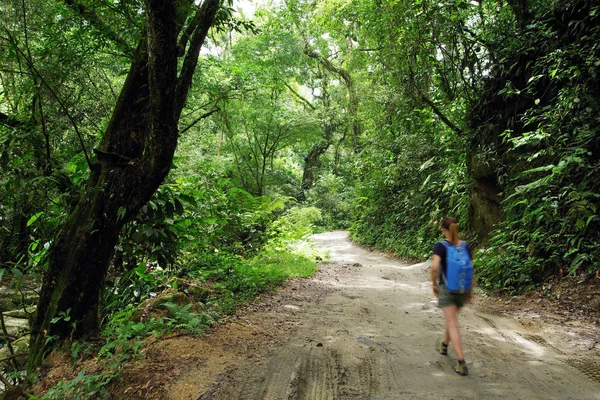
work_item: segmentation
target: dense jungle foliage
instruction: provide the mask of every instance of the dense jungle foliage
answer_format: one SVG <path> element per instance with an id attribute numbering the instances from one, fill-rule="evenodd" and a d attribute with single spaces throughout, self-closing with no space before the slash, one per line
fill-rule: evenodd
<path id="1" fill-rule="evenodd" d="M 481 288 L 514 293 L 531 288 L 550 278 L 597 273 L 600 260 L 600 4 L 591 0 L 444 0 L 384 1 L 362 0 L 288 0 L 269 2 L 122 0 L 5 0 L 0 6 L 0 278 L 3 287 L 34 321 L 28 365 L 32 370 L 55 344 L 70 345 L 74 362 L 87 352 L 105 359 L 106 373 L 79 377 L 52 390 L 47 398 L 101 395 L 124 363 L 137 354 L 142 337 L 174 331 L 200 333 L 260 292 L 271 289 L 290 277 L 311 275 L 322 257 L 305 240 L 312 232 L 348 228 L 354 241 L 414 260 L 426 260 L 440 236 L 440 218 L 451 214 L 459 219 L 463 237 L 477 247 L 477 272 Z M 6 388 L 22 380 L 23 366 L 9 356 L 1 378 Z M 141 318 L 136 313 L 152 299 L 167 296 L 159 314 Z M 42 294 L 36 312 L 23 301 L 32 291 Z M 84 342 L 90 332 L 105 339 L 98 348 Z M 3 327 L 2 345 L 16 339 Z"/>

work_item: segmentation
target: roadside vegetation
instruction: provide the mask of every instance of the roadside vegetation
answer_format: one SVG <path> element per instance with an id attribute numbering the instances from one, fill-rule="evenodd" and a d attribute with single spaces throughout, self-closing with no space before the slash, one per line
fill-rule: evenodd
<path id="1" fill-rule="evenodd" d="M 43 398 L 89 398 L 106 396 L 122 367 L 139 355 L 146 337 L 174 334 L 202 335 L 245 303 L 291 278 L 311 276 L 326 255 L 316 253 L 306 239 L 311 233 L 348 228 L 354 241 L 412 260 L 426 260 L 440 235 L 440 219 L 449 214 L 459 219 L 463 236 L 477 248 L 476 265 L 482 290 L 514 295 L 569 276 L 584 283 L 597 278 L 600 253 L 599 181 L 600 128 L 600 6 L 592 0 L 429 0 L 407 1 L 338 0 L 263 2 L 250 9 L 229 0 L 177 1 L 7 0 L 0 5 L 0 297 L 3 324 L 0 331 L 2 388 L 28 392 L 44 358 L 53 351 L 68 351 L 75 364 L 96 358 L 101 372 L 84 371 L 75 379 L 51 388 Z"/>
<path id="2" fill-rule="evenodd" d="M 82 367 L 75 379 L 61 382 L 48 390 L 42 399 L 101 398 L 109 395 L 108 387 L 119 378 L 121 368 L 141 355 L 146 337 L 159 338 L 175 334 L 204 335 L 214 324 L 223 322 L 241 305 L 253 300 L 258 294 L 272 290 L 289 278 L 310 277 L 317 269 L 316 261 L 325 259 L 327 255 L 318 253 L 307 239 L 322 217 L 317 208 L 286 204 L 292 199 L 279 196 L 256 197 L 240 188 L 227 188 L 228 182 L 213 171 L 206 176 L 212 180 L 197 180 L 177 179 L 162 186 L 136 219 L 127 225 L 123 236 L 118 248 L 119 262 L 112 265 L 108 275 L 101 304 L 102 332 L 92 340 L 46 336 L 48 345 L 56 344 L 57 351 L 69 353 L 72 362 Z M 23 275 L 20 280 L 6 281 L 12 286 L 24 288 L 35 283 Z M 76 323 L 69 309 L 57 316 L 54 322 Z M 10 379 L 19 379 L 21 366 L 15 370 L 11 364 L 6 375 Z M 86 371 L 83 363 L 95 360 L 94 369 L 102 372 Z M 206 200 L 200 204 L 198 197 Z"/>

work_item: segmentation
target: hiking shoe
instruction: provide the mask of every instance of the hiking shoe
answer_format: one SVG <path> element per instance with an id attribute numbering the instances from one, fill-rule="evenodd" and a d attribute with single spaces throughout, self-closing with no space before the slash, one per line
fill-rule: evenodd
<path id="1" fill-rule="evenodd" d="M 439 353 L 443 355 L 447 355 L 448 345 L 443 343 L 443 339 L 440 338 L 436 343 L 436 349 Z"/>
<path id="2" fill-rule="evenodd" d="M 466 364 L 466 362 L 462 361 L 463 362 L 458 361 L 454 368 L 454 371 L 458 373 L 460 375 L 464 375 L 462 376 L 468 375 L 468 368 Z"/>

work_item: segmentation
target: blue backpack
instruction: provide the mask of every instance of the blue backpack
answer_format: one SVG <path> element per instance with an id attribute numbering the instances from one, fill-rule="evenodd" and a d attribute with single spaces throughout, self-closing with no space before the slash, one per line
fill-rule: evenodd
<path id="1" fill-rule="evenodd" d="M 454 246 L 446 241 L 441 241 L 447 250 L 446 259 L 446 273 L 444 277 L 446 284 L 446 288 L 449 292 L 458 293 L 466 293 L 470 291 L 472 287 L 473 273 L 473 266 L 468 252 L 466 243 L 462 242 L 458 245 Z"/>

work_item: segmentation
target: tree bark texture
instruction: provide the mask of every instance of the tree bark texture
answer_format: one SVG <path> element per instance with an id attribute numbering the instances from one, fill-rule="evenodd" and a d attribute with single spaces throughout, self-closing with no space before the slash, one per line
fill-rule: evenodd
<path id="1" fill-rule="evenodd" d="M 301 186 L 301 192 L 299 195 L 299 200 L 303 202 L 306 198 L 306 192 L 314 185 L 314 181 L 315 173 L 320 156 L 324 154 L 327 151 L 331 144 L 331 140 L 323 140 L 312 147 L 310 152 L 304 159 L 304 167 Z"/>
<path id="2" fill-rule="evenodd" d="M 306 192 L 311 189 L 314 184 L 315 174 L 320 157 L 325 154 L 331 145 L 335 128 L 329 121 L 324 127 L 324 136 L 322 140 L 314 145 L 313 146 L 308 154 L 304 159 L 304 166 L 301 186 L 301 190 L 299 194 L 299 200 L 303 202 L 306 198 Z"/>
<path id="3" fill-rule="evenodd" d="M 28 363 L 29 368 L 39 365 L 47 348 L 47 338 L 53 336 L 60 338 L 80 336 L 97 333 L 99 326 L 99 303 L 104 281 L 122 226 L 135 215 L 151 197 L 169 172 L 178 138 L 177 124 L 186 99 L 196 65 L 199 51 L 220 5 L 220 0 L 205 0 L 194 16 L 189 16 L 190 24 L 196 22 L 181 71 L 178 77 L 178 32 L 182 29 L 177 17 L 176 0 L 145 0 L 146 23 L 145 36 L 135 51 L 130 70 L 97 153 L 98 161 L 94 166 L 85 193 L 69 217 L 50 251 L 49 266 L 44 278 L 37 314 L 33 322 Z M 61 311 L 70 315 L 69 321 L 51 322 Z"/>

